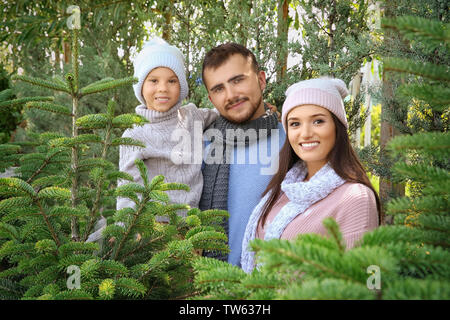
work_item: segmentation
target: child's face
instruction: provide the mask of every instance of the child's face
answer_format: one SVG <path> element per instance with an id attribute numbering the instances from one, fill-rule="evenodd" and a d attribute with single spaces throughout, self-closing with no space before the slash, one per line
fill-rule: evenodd
<path id="1" fill-rule="evenodd" d="M 171 109 L 178 101 L 180 94 L 180 86 L 179 81 L 175 73 L 171 69 L 164 67 L 159 67 L 152 70 L 147 76 L 142 87 L 142 95 L 145 100 L 147 108 L 150 109 L 161 112 L 165 112 Z"/>

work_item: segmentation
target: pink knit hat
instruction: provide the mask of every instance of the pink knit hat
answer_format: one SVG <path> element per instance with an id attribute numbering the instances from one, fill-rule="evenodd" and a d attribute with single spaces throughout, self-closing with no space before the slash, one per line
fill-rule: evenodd
<path id="1" fill-rule="evenodd" d="M 298 82 L 290 86 L 286 91 L 286 99 L 282 108 L 282 123 L 285 130 L 287 133 L 287 116 L 290 111 L 297 106 L 309 104 L 320 106 L 325 108 L 335 115 L 348 129 L 348 125 L 343 100 L 349 93 L 343 80 L 325 77 L 321 78 L 306 80 Z"/>

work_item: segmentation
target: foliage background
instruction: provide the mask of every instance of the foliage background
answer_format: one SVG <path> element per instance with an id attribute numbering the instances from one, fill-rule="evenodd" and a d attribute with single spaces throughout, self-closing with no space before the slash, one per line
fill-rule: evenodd
<path id="1" fill-rule="evenodd" d="M 151 35 L 159 35 L 180 48 L 185 55 L 190 89 L 189 100 L 201 107 L 212 108 L 201 80 L 201 64 L 204 53 L 210 48 L 220 43 L 231 41 L 242 43 L 254 52 L 267 75 L 268 85 L 264 93 L 267 101 L 281 108 L 285 89 L 294 82 L 326 74 L 342 78 L 348 83 L 354 78 L 363 64 L 386 57 L 401 57 L 420 62 L 448 66 L 450 62 L 448 51 L 445 47 L 429 47 L 417 40 L 405 38 L 390 30 L 382 30 L 378 24 L 377 4 L 381 9 L 381 15 L 387 17 L 410 15 L 432 19 L 445 23 L 449 22 L 449 3 L 445 0 L 422 1 L 418 0 L 373 1 L 369 0 L 266 0 L 220 1 L 203 0 L 117 1 L 93 0 L 76 2 L 81 7 L 82 18 L 80 57 L 82 64 L 80 71 L 81 86 L 109 77 L 117 79 L 133 75 L 132 60 L 134 54 Z M 51 91 L 20 82 L 10 83 L 9 78 L 13 73 L 62 79 L 70 69 L 71 58 L 70 37 L 66 24 L 67 17 L 66 8 L 74 3 L 70 1 L 30 1 L 20 0 L 13 2 L 1 1 L 0 6 L 0 90 L 11 88 L 0 100 L 25 97 L 53 95 Z M 397 178 L 391 170 L 394 160 L 385 155 L 386 123 L 394 135 L 402 134 L 411 135 L 425 131 L 447 133 L 449 124 L 448 109 L 435 109 L 428 102 L 401 93 L 403 85 L 417 82 L 418 74 L 402 73 L 386 73 L 381 68 L 380 75 L 383 85 L 369 89 L 380 104 L 373 109 L 372 146 L 360 150 L 360 155 L 375 182 L 379 178 L 393 183 L 388 188 L 380 183 L 379 190 L 384 203 L 393 198 L 403 195 L 406 187 L 407 195 L 420 196 L 423 186 L 419 180 Z M 71 135 L 71 119 L 57 114 L 39 112 L 32 109 L 18 107 L 0 115 L 1 141 L 25 141 L 31 135 L 49 131 Z M 104 111 L 110 97 L 116 102 L 116 114 L 133 113 L 137 102 L 129 85 L 110 92 L 87 96 L 80 106 L 80 114 L 96 114 Z M 345 103 L 352 133 L 364 123 L 361 95 Z M 71 100 L 65 95 L 56 93 L 54 103 L 69 105 Z M 432 164 L 448 171 L 448 161 L 437 161 Z M 86 152 L 91 155 L 101 153 L 99 146 L 93 145 Z M 108 159 L 117 164 L 118 152 L 113 150 L 108 155 Z M 407 160 L 413 163 L 423 161 L 420 156 L 413 154 Z M 120 136 L 120 130 L 114 129 L 114 134 Z"/>

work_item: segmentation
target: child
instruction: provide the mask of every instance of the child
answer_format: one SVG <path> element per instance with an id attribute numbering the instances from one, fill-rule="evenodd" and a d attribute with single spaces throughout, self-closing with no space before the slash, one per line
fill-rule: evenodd
<path id="1" fill-rule="evenodd" d="M 218 113 L 213 109 L 200 109 L 191 103 L 181 107 L 182 101 L 188 96 L 188 86 L 185 75 L 184 58 L 179 49 L 156 37 L 146 43 L 134 62 L 134 74 L 139 80 L 133 87 L 135 95 L 141 103 L 135 110 L 137 114 L 146 118 L 150 122 L 142 126 L 136 126 L 125 131 L 122 137 L 129 137 L 140 141 L 145 144 L 145 148 L 130 146 L 120 146 L 120 152 L 119 169 L 132 175 L 135 182 L 143 184 L 139 171 L 134 162 L 137 159 L 142 159 L 147 167 L 150 181 L 156 175 L 165 175 L 165 182 L 173 182 L 187 184 L 191 191 L 175 190 L 167 191 L 172 203 L 187 204 L 193 207 L 198 207 L 203 185 L 203 179 L 201 170 L 202 148 L 194 148 L 199 145 L 197 140 L 202 138 L 193 135 L 203 134 L 203 130 L 217 119 Z M 186 133 L 191 143 L 187 143 L 186 148 L 179 148 L 180 140 L 173 137 L 175 131 Z M 119 197 L 117 201 L 117 210 L 136 205 L 129 199 Z M 194 130 L 194 125 L 201 128 L 200 132 Z M 119 186 L 126 183 L 126 181 L 118 181 Z M 180 163 L 179 159 L 189 160 Z M 186 213 L 180 213 L 183 217 Z"/>
<path id="2" fill-rule="evenodd" d="M 279 170 L 274 176 L 264 192 L 263 197 L 250 216 L 246 229 L 242 246 L 241 265 L 245 272 L 251 272 L 255 266 L 254 255 L 249 248 L 249 242 L 256 238 L 267 240 L 272 239 L 294 239 L 300 234 L 310 233 L 327 234 L 322 222 L 327 217 L 333 217 L 339 225 L 347 248 L 351 248 L 360 240 L 364 233 L 378 227 L 379 199 L 350 143 L 347 131 L 348 125 L 343 100 L 348 93 L 344 82 L 340 79 L 320 78 L 298 82 L 287 89 L 282 111 L 282 123 L 287 135 L 286 143 L 280 151 Z"/>

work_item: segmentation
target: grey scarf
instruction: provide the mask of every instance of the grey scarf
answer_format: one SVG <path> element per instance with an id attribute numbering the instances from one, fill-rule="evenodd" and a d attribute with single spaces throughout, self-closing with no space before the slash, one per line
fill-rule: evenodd
<path id="1" fill-rule="evenodd" d="M 233 123 L 221 116 L 207 129 L 217 129 L 222 135 L 213 136 L 208 154 L 205 160 L 205 165 L 202 172 L 204 181 L 202 194 L 199 205 L 200 210 L 216 209 L 223 210 L 228 210 L 227 201 L 228 203 L 228 184 L 230 164 L 226 161 L 236 146 L 248 146 L 259 141 L 260 130 L 265 129 L 269 137 L 272 129 L 276 129 L 278 125 L 277 115 L 271 111 L 265 104 L 266 114 L 257 119 L 240 124 Z M 217 252 L 205 252 L 204 255 L 222 260 L 227 262 L 228 256 Z M 222 225 L 228 237 L 228 221 L 223 220 Z M 256 137 L 246 134 L 248 129 L 252 129 L 256 131 Z M 222 158 L 218 157 L 214 152 L 222 150 Z M 212 163 L 214 159 L 220 158 L 222 160 L 218 163 Z M 231 132 L 228 130 L 236 130 L 232 136 L 226 134 Z"/>

